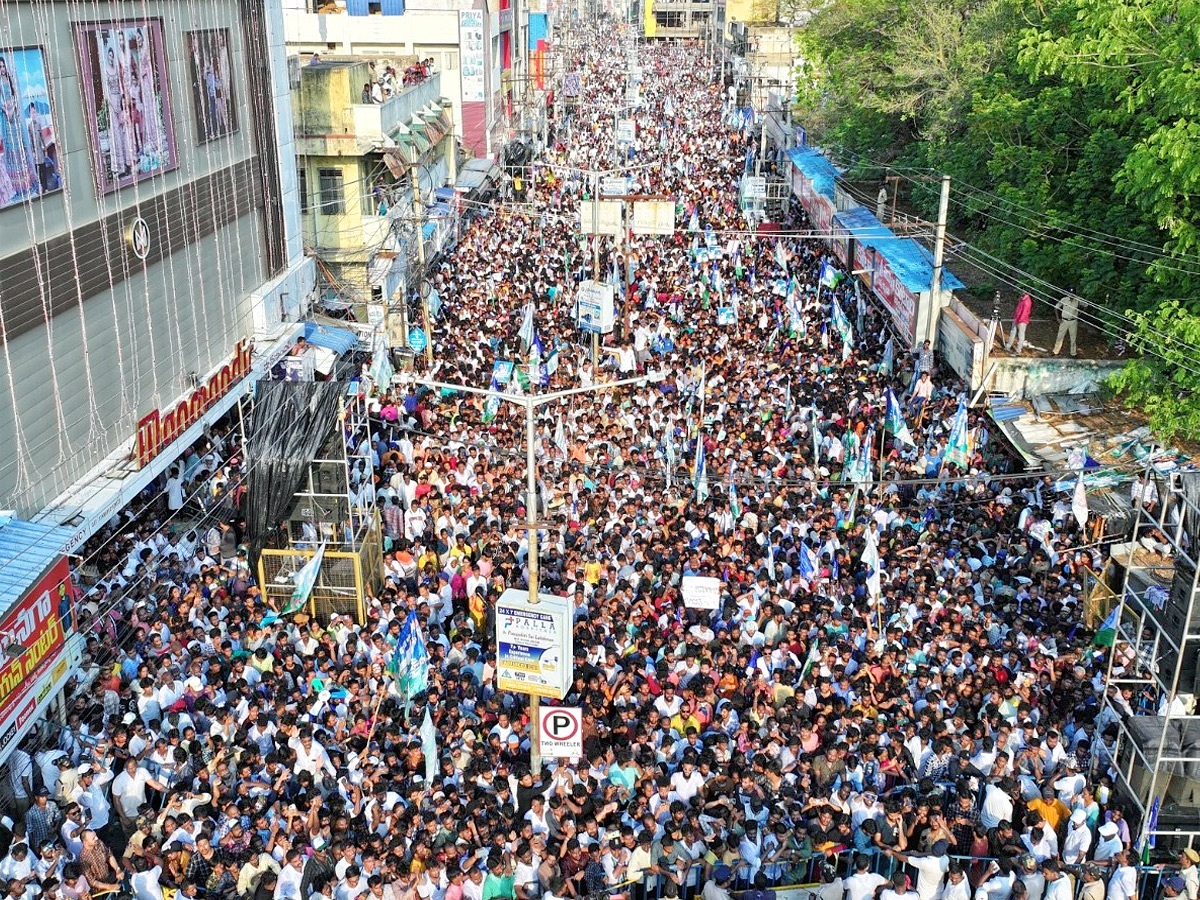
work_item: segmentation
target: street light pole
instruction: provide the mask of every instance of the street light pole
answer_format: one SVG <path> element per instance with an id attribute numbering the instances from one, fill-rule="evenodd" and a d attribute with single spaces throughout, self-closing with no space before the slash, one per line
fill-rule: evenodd
<path id="1" fill-rule="evenodd" d="M 539 407 L 577 394 L 592 393 L 630 385 L 643 385 L 659 381 L 662 377 L 650 374 L 537 395 L 515 394 L 418 378 L 415 383 L 434 389 L 458 391 L 497 398 L 524 407 L 525 414 L 527 482 L 526 487 L 526 521 L 528 549 L 528 600 L 531 605 L 539 604 L 539 572 L 538 523 L 536 436 L 535 410 Z M 538 722 L 541 697 L 537 695 L 530 695 L 531 732 L 531 769 L 536 778 L 541 772 L 540 734 Z"/>

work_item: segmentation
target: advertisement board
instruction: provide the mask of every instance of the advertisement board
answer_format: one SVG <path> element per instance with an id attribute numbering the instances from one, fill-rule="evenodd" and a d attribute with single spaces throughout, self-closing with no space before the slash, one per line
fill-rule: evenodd
<path id="1" fill-rule="evenodd" d="M 6 127 L 0 137 L 0 209 L 62 189 L 61 160 L 44 50 L 40 47 L 0 48 L 0 101 L 9 105 L 4 116 Z"/>
<path id="2" fill-rule="evenodd" d="M 583 753 L 583 710 L 575 707 L 548 707 L 544 706 L 539 708 L 539 753 L 544 758 L 565 758 L 573 761 L 579 759 Z"/>
<path id="3" fill-rule="evenodd" d="M 609 333 L 613 331 L 615 321 L 614 296 L 614 288 L 611 284 L 589 280 L 580 283 L 576 294 L 578 326 L 585 333 Z"/>
<path id="4" fill-rule="evenodd" d="M 848 232 L 836 219 L 832 221 L 830 242 L 836 257 L 843 268 L 851 269 L 849 256 L 850 250 L 850 240 Z"/>
<path id="5" fill-rule="evenodd" d="M 70 574 L 66 559 L 62 557 L 0 620 L 0 722 L 7 722 L 26 701 L 31 688 L 54 664 L 61 653 L 65 639 L 62 613 L 69 608 L 68 590 Z"/>
<path id="6" fill-rule="evenodd" d="M 634 234 L 651 234 L 668 235 L 673 234 L 676 228 L 676 206 L 673 200 L 646 200 L 633 203 L 633 217 L 632 230 Z"/>
<path id="7" fill-rule="evenodd" d="M 559 699 L 565 697 L 573 682 L 573 610 L 567 597 L 539 594 L 538 604 L 530 604 L 528 592 L 510 588 L 500 596 L 495 608 L 497 651 L 496 656 L 497 685 L 499 690 Z"/>
<path id="8" fill-rule="evenodd" d="M 683 576 L 681 580 L 681 590 L 684 602 L 685 608 L 708 610 L 715 610 L 719 608 L 721 591 L 721 582 L 719 578 L 707 576 Z"/>
<path id="9" fill-rule="evenodd" d="M 876 254 L 877 263 L 873 287 L 874 291 L 888 311 L 901 338 L 912 344 L 915 337 L 917 304 L 916 297 L 900 282 L 881 254 Z"/>
<path id="10" fill-rule="evenodd" d="M 636 134 L 636 127 L 633 119 L 625 118 L 617 121 L 616 136 L 617 143 L 630 144 L 634 142 Z"/>
<path id="11" fill-rule="evenodd" d="M 874 249 L 858 240 L 854 241 L 854 257 L 853 270 L 859 272 L 858 276 L 865 286 L 872 288 L 875 264 L 875 253 Z"/>
<path id="12" fill-rule="evenodd" d="M 485 100 L 485 77 L 484 12 L 480 10 L 464 10 L 459 12 L 461 63 L 460 77 L 462 102 L 480 102 Z"/>

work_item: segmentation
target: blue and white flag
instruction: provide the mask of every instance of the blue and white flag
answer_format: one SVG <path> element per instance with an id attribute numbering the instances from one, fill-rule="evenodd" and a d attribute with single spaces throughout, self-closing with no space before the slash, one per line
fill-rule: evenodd
<path id="1" fill-rule="evenodd" d="M 731 465 L 729 473 L 728 493 L 729 499 L 731 516 L 735 524 L 741 519 L 741 507 L 737 493 L 736 485 L 734 481 L 734 475 L 736 466 Z"/>
<path id="2" fill-rule="evenodd" d="M 943 457 L 943 464 L 953 463 L 964 469 L 968 467 L 970 454 L 968 428 L 968 417 L 966 403 L 961 401 L 952 424 L 949 436 L 947 448 Z"/>
<path id="3" fill-rule="evenodd" d="M 521 325 L 519 329 L 518 336 L 524 345 L 527 347 L 531 346 L 535 338 L 534 323 L 534 306 L 532 302 L 525 306 Z"/>
<path id="4" fill-rule="evenodd" d="M 811 584 L 817 580 L 820 570 L 820 561 L 817 555 L 807 543 L 801 543 L 800 551 L 799 570 L 800 577 Z"/>
<path id="5" fill-rule="evenodd" d="M 427 704 L 419 733 L 425 766 L 425 779 L 427 784 L 432 784 L 438 765 L 437 738 L 437 731 L 432 720 L 430 711 Z"/>
<path id="6" fill-rule="evenodd" d="M 880 374 L 888 375 L 892 374 L 894 363 L 894 345 L 893 338 L 889 337 L 885 345 L 883 356 L 878 370 Z"/>
<path id="7" fill-rule="evenodd" d="M 866 583 L 868 594 L 873 600 L 881 597 L 881 566 L 873 521 L 866 528 L 866 542 L 860 559 L 867 570 Z"/>
<path id="8" fill-rule="evenodd" d="M 314 554 L 295 575 L 293 581 L 294 586 L 292 596 L 281 613 L 281 617 L 300 611 L 308 601 L 317 580 L 325 551 L 326 544 L 323 540 Z"/>
<path id="9" fill-rule="evenodd" d="M 831 320 L 835 327 L 838 331 L 844 343 L 853 344 L 853 334 L 851 325 L 841 306 L 837 298 L 833 297 L 831 301 Z"/>
<path id="10" fill-rule="evenodd" d="M 697 445 L 696 462 L 694 476 L 694 487 L 696 502 L 703 503 L 708 497 L 708 487 L 704 444 L 702 436 L 698 436 Z"/>
<path id="11" fill-rule="evenodd" d="M 530 363 L 537 364 L 542 361 L 544 354 L 543 346 L 539 336 L 535 331 L 532 341 L 529 347 L 529 359 Z"/>
<path id="12" fill-rule="evenodd" d="M 786 273 L 788 264 L 788 255 L 782 241 L 777 241 L 775 248 L 775 260 L 778 266 Z"/>
<path id="13" fill-rule="evenodd" d="M 841 278 L 841 274 L 827 259 L 823 259 L 820 266 L 819 275 L 819 284 L 824 287 L 834 288 Z"/>
<path id="14" fill-rule="evenodd" d="M 811 432 L 813 448 L 813 462 L 814 466 L 819 466 L 820 462 L 820 449 L 822 440 L 822 436 L 818 425 L 816 412 L 815 409 L 811 411 Z"/>
<path id="15" fill-rule="evenodd" d="M 502 401 L 498 394 L 494 394 L 487 397 L 485 401 L 482 417 L 483 424 L 488 424 L 494 419 L 500 408 Z M 498 392 L 502 389 L 494 373 L 489 386 L 490 390 Z"/>
<path id="16" fill-rule="evenodd" d="M 408 700 L 425 690 L 428 684 L 429 659 L 421 627 L 415 611 L 410 612 L 401 629 L 392 659 L 390 668 L 400 694 Z"/>
<path id="17" fill-rule="evenodd" d="M 887 387 L 886 396 L 886 409 L 884 426 L 885 431 L 893 435 L 898 442 L 911 447 L 915 445 L 905 421 L 903 414 L 897 399 L 891 387 Z"/>

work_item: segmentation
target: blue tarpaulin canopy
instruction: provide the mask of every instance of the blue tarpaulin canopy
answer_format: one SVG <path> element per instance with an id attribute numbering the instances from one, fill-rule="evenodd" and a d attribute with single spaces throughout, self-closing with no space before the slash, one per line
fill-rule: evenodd
<path id="1" fill-rule="evenodd" d="M 305 339 L 312 345 L 332 350 L 340 356 L 355 348 L 358 344 L 358 337 L 352 330 L 309 322 L 305 326 Z"/>
<path id="2" fill-rule="evenodd" d="M 837 212 L 833 220 L 851 234 L 859 243 L 874 248 L 885 260 L 905 288 L 914 293 L 928 292 L 931 288 L 933 264 L 932 254 L 916 240 L 897 236 L 880 222 L 865 206 Z M 947 269 L 943 267 L 942 278 L 942 289 L 951 291 L 964 289 L 965 285 Z"/>
<path id="3" fill-rule="evenodd" d="M 21 521 L 9 516 L 0 516 L 0 613 L 6 611 L 24 596 L 63 554 L 73 536 L 72 528 Z"/>
<path id="4" fill-rule="evenodd" d="M 817 151 L 807 148 L 796 148 L 788 151 L 787 156 L 806 178 L 813 182 L 814 189 L 831 200 L 834 199 L 834 185 L 841 172 L 831 161 Z"/>
<path id="5" fill-rule="evenodd" d="M 443 187 L 435 189 L 433 196 L 435 200 L 445 202 L 453 202 L 455 195 L 455 190 L 451 187 Z"/>

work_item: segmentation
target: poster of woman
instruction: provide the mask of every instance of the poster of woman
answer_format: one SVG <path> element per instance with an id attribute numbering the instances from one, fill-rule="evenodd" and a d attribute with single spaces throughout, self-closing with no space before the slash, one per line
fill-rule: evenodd
<path id="1" fill-rule="evenodd" d="M 44 53 L 40 47 L 0 48 L 0 209 L 61 189 L 58 152 Z"/>
<path id="2" fill-rule="evenodd" d="M 231 73 L 229 30 L 222 28 L 184 32 L 189 58 L 192 94 L 198 141 L 204 143 L 235 133 L 238 129 Z"/>
<path id="3" fill-rule="evenodd" d="M 80 64 L 84 120 L 88 127 L 97 184 L 101 193 L 107 193 L 176 168 L 177 161 L 161 19 L 147 19 L 133 21 L 85 23 L 75 25 L 76 49 Z"/>

